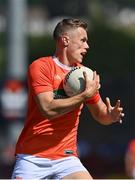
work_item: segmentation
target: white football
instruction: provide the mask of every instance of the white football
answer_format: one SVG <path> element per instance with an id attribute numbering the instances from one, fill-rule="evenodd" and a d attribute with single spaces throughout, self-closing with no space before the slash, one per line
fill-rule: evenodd
<path id="1" fill-rule="evenodd" d="M 88 77 L 91 81 L 93 78 L 93 72 L 90 68 L 82 66 L 80 67 L 76 66 L 78 67 L 73 68 L 66 76 L 63 82 L 63 87 L 66 94 L 66 95 L 70 96 L 70 97 L 80 93 L 83 91 L 84 91 L 85 87 L 85 81 L 84 77 L 83 72 L 86 72 L 88 76 Z"/>

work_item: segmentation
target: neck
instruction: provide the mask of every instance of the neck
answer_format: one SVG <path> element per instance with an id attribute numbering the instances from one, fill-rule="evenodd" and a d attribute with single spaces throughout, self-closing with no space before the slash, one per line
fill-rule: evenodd
<path id="1" fill-rule="evenodd" d="M 75 65 L 69 61 L 71 60 L 68 59 L 66 54 L 64 50 L 58 50 L 58 48 L 55 52 L 55 57 L 63 64 L 70 67 L 73 66 Z"/>

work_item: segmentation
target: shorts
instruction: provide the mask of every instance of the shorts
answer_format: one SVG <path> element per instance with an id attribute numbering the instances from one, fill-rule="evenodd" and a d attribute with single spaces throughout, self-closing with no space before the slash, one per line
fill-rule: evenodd
<path id="1" fill-rule="evenodd" d="M 86 171 L 88 172 L 81 162 L 78 157 L 72 156 L 68 157 L 59 159 L 57 160 L 52 160 L 50 159 L 37 157 L 29 155 L 20 154 L 16 156 L 16 161 L 11 179 L 52 179 L 60 179 L 72 173 L 74 173 L 80 171 Z"/>

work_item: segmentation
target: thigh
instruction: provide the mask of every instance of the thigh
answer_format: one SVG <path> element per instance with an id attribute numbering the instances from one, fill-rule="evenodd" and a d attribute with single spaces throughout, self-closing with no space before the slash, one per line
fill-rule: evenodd
<path id="1" fill-rule="evenodd" d="M 78 172 L 72 173 L 68 175 L 63 177 L 62 179 L 88 179 L 92 180 L 93 179 L 89 173 L 84 171 L 80 171 Z"/>
<path id="2" fill-rule="evenodd" d="M 54 171 L 56 176 L 55 177 L 55 178 L 60 179 L 86 179 L 84 178 L 88 179 L 92 179 L 92 178 L 87 170 L 83 165 L 79 159 L 79 158 L 72 156 L 71 157 L 65 158 L 63 158 L 59 160 L 54 161 L 53 163 L 53 167 L 55 171 Z"/>
<path id="3" fill-rule="evenodd" d="M 48 160 L 42 160 L 41 158 L 36 158 L 33 156 L 34 157 L 28 156 L 24 158 L 20 157 L 18 157 L 17 156 L 16 161 L 12 175 L 12 178 L 10 179 L 20 179 L 18 178 L 23 179 L 46 179 L 51 177 L 52 173 L 52 169 L 51 169 L 52 167 L 49 161 L 48 163 Z M 37 160 L 39 159 L 39 161 Z"/>

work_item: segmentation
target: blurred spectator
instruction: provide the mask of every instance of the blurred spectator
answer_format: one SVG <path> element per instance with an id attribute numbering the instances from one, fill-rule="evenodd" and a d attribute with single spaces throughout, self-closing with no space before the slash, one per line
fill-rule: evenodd
<path id="1" fill-rule="evenodd" d="M 7 119 L 8 120 L 12 120 L 18 118 L 24 117 L 24 114 L 26 110 L 26 104 L 27 96 L 26 89 L 24 87 L 22 82 L 17 80 L 9 80 L 7 81 L 6 81 L 4 86 L 1 92 L 1 110 L 3 117 Z"/>
<path id="2" fill-rule="evenodd" d="M 27 101 L 27 90 L 23 82 L 13 79 L 15 80 L 9 80 L 5 81 L 5 82 L 2 89 L 1 88 L 0 97 L 0 102 L 1 108 L 0 112 L 1 116 L 0 121 L 3 123 L 0 123 L 1 125 L 1 129 L 4 129 L 2 133 L 3 140 L 2 141 L 2 146 L 0 146 L 1 153 L 0 155 L 1 163 L 9 165 L 13 163 L 14 159 L 14 149 L 16 141 L 21 130 L 23 126 L 24 120 L 24 118 L 26 114 L 27 106 L 26 107 Z"/>
<path id="3" fill-rule="evenodd" d="M 129 178 L 135 179 L 135 139 L 134 139 L 129 142 L 125 156 L 125 167 L 127 175 Z"/>

